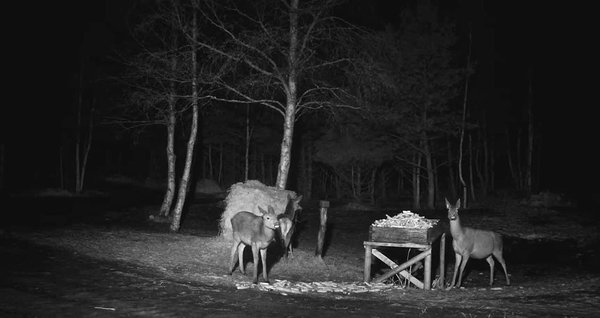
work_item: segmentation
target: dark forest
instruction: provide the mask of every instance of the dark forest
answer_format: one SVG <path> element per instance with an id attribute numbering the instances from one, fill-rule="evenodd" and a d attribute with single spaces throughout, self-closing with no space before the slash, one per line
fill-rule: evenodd
<path id="1" fill-rule="evenodd" d="M 30 1 L 5 4 L 6 87 L 0 114 L 0 255 L 0 316 L 98 317 L 107 315 L 156 317 L 243 316 L 330 317 L 598 317 L 600 300 L 599 185 L 598 127 L 594 110 L 595 11 L 582 4 L 551 2 L 440 0 L 93 0 L 85 1 Z"/>
<path id="2" fill-rule="evenodd" d="M 569 92 L 574 87 L 572 69 L 565 60 L 577 59 L 569 47 L 579 40 L 560 31 L 573 27 L 557 25 L 550 15 L 558 8 L 524 5 L 518 10 L 507 4 L 469 2 L 349 2 L 307 3 L 298 16 L 298 55 L 295 62 L 289 62 L 289 21 L 281 15 L 288 9 L 265 4 L 211 3 L 189 4 L 146 1 L 132 2 L 109 1 L 90 4 L 69 3 L 34 14 L 35 27 L 26 25 L 16 42 L 25 45 L 28 61 L 17 78 L 23 84 L 22 99 L 5 110 L 2 145 L 2 188 L 9 192 L 45 188 L 60 188 L 81 193 L 108 176 L 122 176 L 144 182 L 166 183 L 168 175 L 167 147 L 169 115 L 173 115 L 173 149 L 177 179 L 183 173 L 194 108 L 198 110 L 197 132 L 193 152 L 192 179 L 213 179 L 223 188 L 249 178 L 303 193 L 308 198 L 354 200 L 373 203 L 410 197 L 415 207 L 432 207 L 445 196 L 474 200 L 505 190 L 522 196 L 547 190 L 567 194 L 579 200 L 589 200 L 594 190 L 583 176 L 595 170 L 594 155 L 578 143 L 590 134 L 584 108 Z M 297 90 L 292 95 L 285 83 L 293 76 Z M 282 150 L 282 140 L 291 149 Z M 198 32 L 192 40 L 193 25 Z"/>

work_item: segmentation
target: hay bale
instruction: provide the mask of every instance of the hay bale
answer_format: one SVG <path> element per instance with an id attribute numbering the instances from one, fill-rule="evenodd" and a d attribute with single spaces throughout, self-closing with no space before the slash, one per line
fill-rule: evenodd
<path id="1" fill-rule="evenodd" d="M 226 207 L 221 217 L 220 226 L 220 235 L 227 239 L 231 239 L 231 224 L 230 219 L 236 214 L 241 211 L 247 211 L 255 214 L 260 215 L 258 208 L 259 206 L 265 210 L 271 205 L 277 215 L 284 214 L 288 200 L 288 195 L 293 199 L 297 199 L 297 194 L 293 191 L 287 190 L 283 190 L 273 187 L 267 186 L 256 180 L 249 180 L 247 181 L 234 184 L 230 187 L 228 194 L 225 200 Z"/>

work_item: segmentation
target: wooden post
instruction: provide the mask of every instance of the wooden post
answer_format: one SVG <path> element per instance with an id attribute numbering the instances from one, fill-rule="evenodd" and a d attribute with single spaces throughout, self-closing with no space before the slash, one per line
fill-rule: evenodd
<path id="1" fill-rule="evenodd" d="M 432 256 L 430 251 L 425 258 L 424 278 L 424 282 L 423 280 L 425 290 L 430 290 L 431 288 L 431 262 Z M 431 251 L 431 248 L 428 250 Z"/>
<path id="2" fill-rule="evenodd" d="M 445 244 L 446 234 L 442 233 L 440 240 L 440 266 L 439 264 L 440 269 L 438 285 L 440 289 L 441 290 L 445 290 Z"/>
<path id="3" fill-rule="evenodd" d="M 365 249 L 364 278 L 364 282 L 369 283 L 371 280 L 370 273 L 371 273 L 372 253 L 372 246 L 370 245 L 364 245 Z"/>
<path id="4" fill-rule="evenodd" d="M 329 206 L 329 201 L 320 200 L 319 204 L 320 208 L 320 229 L 319 229 L 317 245 L 315 255 L 319 257 L 320 258 L 322 258 L 324 242 L 325 240 L 326 227 L 327 219 L 327 209 Z"/>

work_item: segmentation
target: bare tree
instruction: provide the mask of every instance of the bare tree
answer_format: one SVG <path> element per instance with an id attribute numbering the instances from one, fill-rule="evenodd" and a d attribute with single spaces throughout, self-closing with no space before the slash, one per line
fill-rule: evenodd
<path id="1" fill-rule="evenodd" d="M 80 65 L 78 95 L 76 108 L 75 139 L 74 151 L 75 173 L 75 193 L 82 193 L 84 185 L 86 170 L 92 142 L 94 123 L 93 114 L 94 116 L 94 100 L 92 96 L 91 98 L 88 117 L 88 124 L 85 128 L 82 123 L 84 109 L 84 94 L 85 90 L 84 79 L 84 67 L 85 63 L 82 58 Z M 88 129 L 82 141 L 82 136 L 85 132 L 84 128 Z"/>
<path id="2" fill-rule="evenodd" d="M 150 126 L 159 125 L 164 125 L 166 133 L 167 182 L 162 204 L 157 214 L 160 218 L 165 219 L 170 215 L 176 191 L 176 174 L 175 133 L 178 119 L 184 114 L 185 108 L 178 106 L 180 100 L 186 97 L 178 94 L 179 86 L 186 81 L 182 75 L 182 70 L 185 66 L 184 55 L 181 48 L 181 33 L 175 7 L 170 2 L 162 1 L 150 6 L 140 14 L 141 19 L 133 24 L 132 35 L 135 40 L 136 48 L 135 54 L 123 57 L 122 61 L 128 70 L 119 76 L 118 80 L 127 87 L 126 93 L 127 99 L 107 116 L 106 123 L 116 125 L 128 130 L 134 130 L 140 133 Z"/>
<path id="3" fill-rule="evenodd" d="M 325 73 L 350 61 L 348 57 L 339 52 L 345 41 L 340 40 L 355 30 L 352 26 L 330 15 L 330 10 L 336 5 L 336 1 L 307 1 L 301 5 L 299 0 L 273 2 L 267 1 L 244 2 L 202 0 L 198 11 L 210 27 L 203 31 L 205 36 L 200 36 L 195 44 L 217 57 L 214 62 L 226 76 L 219 77 L 216 83 L 223 89 L 223 93 L 212 95 L 213 99 L 227 102 L 266 106 L 280 114 L 283 120 L 283 132 L 280 150 L 280 158 L 275 185 L 282 189 L 286 187 L 290 166 L 295 121 L 306 111 L 326 107 L 357 107 L 344 102 L 349 95 L 340 85 L 333 84 L 332 78 Z"/>
<path id="4" fill-rule="evenodd" d="M 193 9 L 191 20 L 191 27 L 192 39 L 190 55 L 191 63 L 191 67 L 190 71 L 191 81 L 190 85 L 191 95 L 192 120 L 188 139 L 184 170 L 180 180 L 177 201 L 172 213 L 172 218 L 170 230 L 174 231 L 178 231 L 180 227 L 180 222 L 183 209 L 187 196 L 194 154 L 198 125 L 199 110 L 198 79 L 199 70 L 197 58 L 197 54 L 195 44 L 198 38 L 197 17 L 197 12 Z"/>
<path id="5" fill-rule="evenodd" d="M 141 128 L 157 124 L 166 126 L 167 185 L 165 194 L 157 220 L 164 220 L 169 216 L 171 224 L 171 230 L 175 231 L 179 230 L 182 211 L 188 194 L 198 129 L 200 108 L 203 103 L 199 92 L 205 92 L 207 80 L 201 80 L 200 76 L 208 76 L 207 69 L 199 67 L 196 43 L 198 35 L 197 14 L 196 7 L 171 1 L 157 1 L 153 6 L 145 7 L 149 11 L 139 15 L 143 18 L 134 26 L 133 33 L 138 45 L 138 53 L 125 61 L 130 71 L 120 79 L 130 87 L 128 103 L 118 111 L 118 116 L 111 118 L 109 122 L 128 128 Z M 175 137 L 176 127 L 184 130 L 189 126 L 189 133 L 183 171 L 178 186 L 176 176 Z M 182 120 L 191 117 L 189 125 L 185 125 Z M 191 110 L 191 116 L 186 116 Z M 190 39 L 185 36 L 191 34 Z M 177 127 L 178 122 L 183 123 Z"/>
<path id="6" fill-rule="evenodd" d="M 462 200 L 464 208 L 467 208 L 468 204 L 467 195 L 467 186 L 464 178 L 463 171 L 463 152 L 464 138 L 466 127 L 467 105 L 468 100 L 469 78 L 471 74 L 467 73 L 465 79 L 465 83 L 463 101 L 462 119 L 461 123 L 460 136 L 459 157 L 458 164 L 459 176 L 462 186 Z M 470 32 L 469 37 L 469 47 L 467 59 L 467 69 L 471 68 L 470 67 L 471 61 L 471 53 L 472 37 Z"/>

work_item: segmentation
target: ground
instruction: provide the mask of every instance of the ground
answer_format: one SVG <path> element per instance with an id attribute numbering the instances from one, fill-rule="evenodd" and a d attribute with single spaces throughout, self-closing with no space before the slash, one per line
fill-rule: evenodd
<path id="1" fill-rule="evenodd" d="M 266 289 L 251 285 L 252 263 L 246 263 L 247 272 L 244 276 L 237 270 L 228 276 L 227 267 L 230 246 L 218 234 L 218 218 L 222 209 L 217 198 L 197 197 L 186 212 L 180 233 L 168 233 L 168 225 L 148 221 L 148 214 L 157 211 L 160 201 L 160 192 L 124 187 L 110 195 L 85 197 L 13 196 L 5 198 L 14 208 L 1 229 L 0 250 L 4 260 L 0 265 L 3 274 L 0 280 L 0 316 L 105 316 L 186 317 L 209 316 L 232 317 L 279 315 L 294 317 L 368 316 L 479 317 L 594 317 L 600 315 L 600 277 L 598 269 L 598 211 L 534 208 L 497 200 L 460 212 L 464 223 L 471 226 L 495 230 L 505 235 L 505 256 L 513 285 L 505 287 L 503 274 L 497 266 L 494 287 L 487 286 L 489 271 L 486 261 L 470 261 L 463 288 L 447 290 L 420 290 L 397 281 L 378 291 L 354 292 L 350 289 L 327 292 L 310 291 L 295 293 Z M 327 245 L 322 260 L 314 257 L 319 219 L 317 202 L 305 202 L 293 256 L 285 260 L 278 245 L 272 245 L 269 251 L 269 277 L 272 284 L 283 281 L 293 284 L 347 286 L 362 286 L 364 257 L 362 242 L 368 238 L 368 227 L 375 220 L 402 211 L 395 204 L 375 210 L 333 201 L 328 213 Z M 394 260 L 400 261 L 416 251 L 393 249 L 383 251 Z M 422 211 L 418 214 L 444 220 L 445 210 Z M 446 277 L 451 279 L 454 255 L 448 251 Z M 377 259 L 373 264 L 375 277 L 387 269 Z M 246 262 L 252 257 L 247 253 Z"/>

